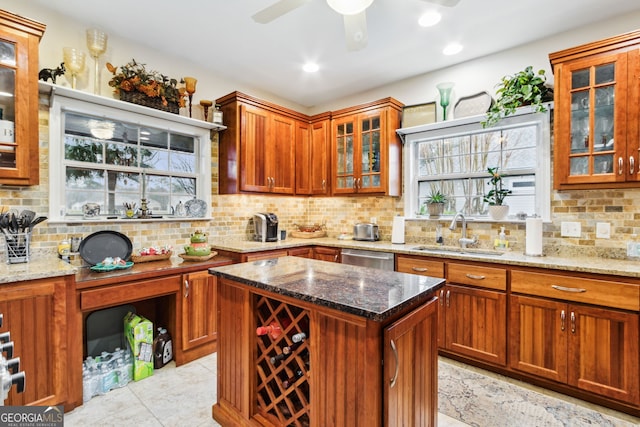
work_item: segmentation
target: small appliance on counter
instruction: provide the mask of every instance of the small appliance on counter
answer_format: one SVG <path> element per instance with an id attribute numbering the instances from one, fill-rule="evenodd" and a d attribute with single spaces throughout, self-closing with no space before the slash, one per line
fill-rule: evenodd
<path id="1" fill-rule="evenodd" d="M 353 240 L 366 241 L 378 241 L 380 238 L 379 233 L 379 229 L 377 224 L 367 223 L 358 223 L 354 225 Z"/>
<path id="2" fill-rule="evenodd" d="M 253 219 L 255 230 L 254 240 L 262 242 L 274 242 L 278 241 L 278 217 L 273 213 L 255 213 Z"/>

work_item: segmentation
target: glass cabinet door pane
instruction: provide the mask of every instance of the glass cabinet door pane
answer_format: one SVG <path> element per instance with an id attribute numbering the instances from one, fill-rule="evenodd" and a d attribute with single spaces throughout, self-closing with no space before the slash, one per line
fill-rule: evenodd
<path id="1" fill-rule="evenodd" d="M 594 151 L 607 151 L 614 150 L 614 101 L 613 103 L 614 86 L 610 86 L 600 87 L 596 89 L 595 94 L 596 105 L 594 111 L 595 118 L 594 119 Z"/>
<path id="2" fill-rule="evenodd" d="M 609 83 L 613 83 L 615 79 L 615 66 L 614 62 L 609 64 L 602 65 L 595 67 L 595 84 L 598 85 Z"/>
<path id="3" fill-rule="evenodd" d="M 589 91 L 585 90 L 572 93 L 571 116 L 571 154 L 587 152 L 589 148 L 590 132 L 590 119 L 589 115 L 590 107 L 590 100 Z"/>
<path id="4" fill-rule="evenodd" d="M 574 89 L 588 87 L 590 83 L 590 71 L 587 67 L 587 69 L 578 70 L 573 72 L 571 76 L 572 80 L 571 81 L 571 88 Z"/>
<path id="5" fill-rule="evenodd" d="M 589 173 L 588 166 L 589 166 L 588 161 L 589 157 L 582 156 L 580 157 L 574 157 L 570 159 L 570 170 L 569 174 L 573 176 L 574 175 L 585 175 Z"/>

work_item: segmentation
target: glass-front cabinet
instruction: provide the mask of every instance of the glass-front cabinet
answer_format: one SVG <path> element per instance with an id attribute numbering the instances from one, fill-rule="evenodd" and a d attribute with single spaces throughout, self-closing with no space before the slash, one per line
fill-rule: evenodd
<path id="1" fill-rule="evenodd" d="M 399 123 L 401 104 L 390 98 L 377 102 L 334 113 L 333 118 L 333 194 L 376 194 L 399 195 L 400 153 L 400 144 L 395 133 Z"/>
<path id="2" fill-rule="evenodd" d="M 638 111 L 637 95 L 640 66 L 637 59 L 640 33 L 636 32 L 551 54 L 550 58 L 553 65 L 556 79 L 555 96 L 555 144 L 554 185 L 556 189 L 586 187 L 596 184 L 600 187 L 608 187 L 638 181 L 638 137 L 637 133 Z"/>
<path id="3" fill-rule="evenodd" d="M 34 185 L 39 183 L 39 161 L 32 161 L 38 157 L 38 46 L 45 29 L 44 25 L 10 13 L 0 10 L 0 184 L 19 185 Z"/>

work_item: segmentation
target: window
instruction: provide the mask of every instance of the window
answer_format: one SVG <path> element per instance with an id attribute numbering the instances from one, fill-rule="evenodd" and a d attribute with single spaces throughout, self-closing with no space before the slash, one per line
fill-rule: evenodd
<path id="1" fill-rule="evenodd" d="M 405 139 L 405 217 L 418 218 L 426 214 L 425 202 L 432 192 L 439 191 L 446 195 L 445 214 L 452 215 L 461 211 L 465 216 L 479 220 L 488 220 L 488 204 L 484 200 L 485 194 L 490 190 L 488 168 L 498 167 L 506 188 L 513 192 L 504 200 L 510 207 L 509 219 L 515 220 L 519 213 L 542 216 L 545 220 L 550 220 L 550 145 L 549 114 L 532 113 L 524 109 L 504 119 L 494 127 L 483 129 L 480 122 L 485 116 L 479 116 L 411 128 L 411 133 L 399 132 Z"/>
<path id="2" fill-rule="evenodd" d="M 209 130 L 178 123 L 174 123 L 154 117 L 65 97 L 56 97 L 52 103 L 50 123 L 50 165 L 61 165 L 57 168 L 51 167 L 50 178 L 51 191 L 50 218 L 54 220 L 82 220 L 84 204 L 96 204 L 100 206 L 100 216 L 118 219 L 124 218 L 125 203 L 140 208 L 142 198 L 146 199 L 148 209 L 154 217 L 175 217 L 175 206 L 195 198 L 203 199 L 209 207 L 211 190 L 210 177 L 211 163 Z"/>

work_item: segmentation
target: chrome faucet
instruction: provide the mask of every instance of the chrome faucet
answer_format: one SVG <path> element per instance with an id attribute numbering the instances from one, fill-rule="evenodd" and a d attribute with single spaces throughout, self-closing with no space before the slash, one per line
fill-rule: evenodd
<path id="1" fill-rule="evenodd" d="M 466 219 L 462 213 L 463 212 L 458 212 L 454 217 L 449 227 L 452 231 L 456 229 L 457 222 L 460 217 L 462 224 L 462 235 L 460 239 L 459 238 L 459 243 L 461 248 L 466 248 L 470 244 L 472 245 L 478 243 L 478 236 L 474 235 L 472 239 L 467 238 L 467 226 Z"/>

